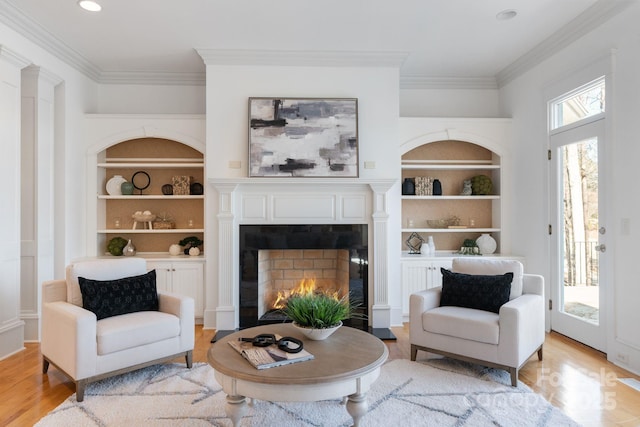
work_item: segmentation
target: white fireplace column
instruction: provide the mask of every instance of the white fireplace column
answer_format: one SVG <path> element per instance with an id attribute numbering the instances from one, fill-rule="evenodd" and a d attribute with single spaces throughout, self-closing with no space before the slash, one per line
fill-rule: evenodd
<path id="1" fill-rule="evenodd" d="M 361 180 L 357 179 L 252 178 L 222 179 L 210 178 L 209 182 L 218 194 L 218 205 L 211 222 L 217 233 L 217 282 L 209 285 L 218 297 L 205 308 L 204 327 L 222 330 L 233 330 L 239 326 L 239 225 L 246 224 L 258 225 L 319 224 L 367 224 L 369 236 L 369 286 L 373 296 L 371 300 L 371 326 L 375 328 L 388 328 L 391 324 L 391 310 L 389 302 L 388 251 L 389 232 L 387 204 L 388 192 L 396 180 L 392 179 Z"/>
<path id="2" fill-rule="evenodd" d="M 216 187 L 218 194 L 218 209 L 217 218 L 218 228 L 218 292 L 217 307 L 215 307 L 215 323 L 214 327 L 220 330 L 232 330 L 238 327 L 239 293 L 237 285 L 239 280 L 238 234 L 238 227 L 235 223 L 235 214 L 234 192 L 238 185 L 234 183 L 218 183 Z M 204 323 L 206 328 L 208 317 L 205 313 Z M 206 312 L 210 311 L 207 306 Z"/>
<path id="3" fill-rule="evenodd" d="M 389 328 L 391 325 L 391 307 L 389 303 L 389 287 L 390 281 L 388 265 L 389 261 L 388 252 L 388 236 L 389 228 L 388 224 L 389 214 L 387 210 L 387 194 L 393 182 L 378 182 L 369 184 L 373 192 L 373 211 L 372 215 L 374 240 L 373 251 L 374 278 L 373 282 L 374 290 L 373 294 L 372 317 L 371 327 L 376 328 Z"/>

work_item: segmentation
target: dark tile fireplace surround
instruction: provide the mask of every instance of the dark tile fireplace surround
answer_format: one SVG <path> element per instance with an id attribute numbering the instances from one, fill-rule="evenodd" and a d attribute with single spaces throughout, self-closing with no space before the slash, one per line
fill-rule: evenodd
<path id="1" fill-rule="evenodd" d="M 286 249 L 337 249 L 349 251 L 349 290 L 350 298 L 359 303 L 363 314 L 369 316 L 368 249 L 368 228 L 366 224 L 351 224 L 297 225 L 239 225 L 239 260 L 240 264 L 239 303 L 239 330 L 259 325 L 289 321 L 288 319 L 259 318 L 258 297 L 259 292 L 258 255 L 259 250 Z M 395 337 L 388 328 L 370 328 L 366 319 L 351 319 L 344 322 L 345 325 L 368 331 L 382 339 L 394 341 Z M 219 331 L 212 341 L 216 340 L 234 331 Z"/>

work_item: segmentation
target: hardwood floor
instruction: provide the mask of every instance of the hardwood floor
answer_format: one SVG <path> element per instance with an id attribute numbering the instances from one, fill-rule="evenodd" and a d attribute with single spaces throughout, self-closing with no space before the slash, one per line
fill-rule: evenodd
<path id="1" fill-rule="evenodd" d="M 540 363 L 535 356 L 521 369 L 519 379 L 584 426 L 640 426 L 640 392 L 618 382 L 617 378 L 640 378 L 606 361 L 604 354 L 555 333 L 547 334 L 544 351 L 544 360 Z M 46 376 L 41 373 L 42 359 L 38 344 L 27 344 L 25 350 L 0 362 L 0 426 L 31 426 L 75 392 L 74 384 L 52 366 Z M 392 329 L 398 340 L 387 341 L 390 359 L 409 359 L 410 350 L 408 330 L 407 325 Z M 206 354 L 215 331 L 203 329 L 197 325 L 194 362 L 206 362 Z M 425 357 L 425 353 L 419 352 L 418 359 Z M 185 361 L 181 357 L 178 362 Z"/>

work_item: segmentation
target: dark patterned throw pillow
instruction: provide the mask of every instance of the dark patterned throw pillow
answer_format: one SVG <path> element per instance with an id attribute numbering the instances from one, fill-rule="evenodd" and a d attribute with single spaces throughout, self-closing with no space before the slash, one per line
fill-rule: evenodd
<path id="1" fill-rule="evenodd" d="M 510 272 L 502 275 L 475 275 L 455 273 L 441 267 L 443 282 L 441 297 L 440 306 L 456 306 L 476 309 L 498 313 L 501 306 L 509 301 L 509 297 L 514 273 Z"/>
<path id="2" fill-rule="evenodd" d="M 156 311 L 160 308 L 156 286 L 156 273 L 154 269 L 143 275 L 113 280 L 100 281 L 79 277 L 78 279 L 82 295 L 83 307 L 95 313 L 98 320 L 109 317 L 140 311 Z"/>

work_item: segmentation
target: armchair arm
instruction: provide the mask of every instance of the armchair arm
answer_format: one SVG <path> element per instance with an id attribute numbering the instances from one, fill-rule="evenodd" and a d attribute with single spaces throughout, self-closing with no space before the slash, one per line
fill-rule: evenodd
<path id="1" fill-rule="evenodd" d="M 417 292 L 410 295 L 410 320 L 409 318 L 410 326 L 410 335 L 415 334 L 418 336 L 418 334 L 422 333 L 422 314 L 426 311 L 439 306 L 442 288 L 438 287 Z"/>
<path id="2" fill-rule="evenodd" d="M 545 324 L 544 301 L 542 295 L 528 294 L 523 295 L 508 302 L 501 307 L 499 313 L 499 325 L 500 329 L 499 346 L 499 356 L 502 362 L 510 366 L 518 367 L 537 349 L 544 343 L 545 334 L 544 330 Z"/>
<path id="3" fill-rule="evenodd" d="M 544 280 L 543 276 L 539 275 L 531 274 L 523 274 L 523 294 L 533 294 L 542 296 L 544 300 Z"/>
<path id="4" fill-rule="evenodd" d="M 66 281 L 63 279 L 59 280 L 52 280 L 43 282 L 42 287 L 42 304 L 46 303 L 58 301 L 67 301 L 67 294 Z"/>
<path id="5" fill-rule="evenodd" d="M 181 346 L 186 350 L 190 350 L 194 348 L 195 344 L 195 316 L 194 299 L 190 297 L 161 291 L 158 292 L 159 302 L 159 311 L 172 314 L 176 316 L 180 319 L 180 336 Z"/>
<path id="6" fill-rule="evenodd" d="M 43 355 L 54 364 L 75 380 L 87 378 L 95 374 L 97 357 L 97 342 L 96 337 L 97 319 L 94 313 L 67 302 L 57 301 L 42 304 L 42 329 L 41 350 Z"/>

